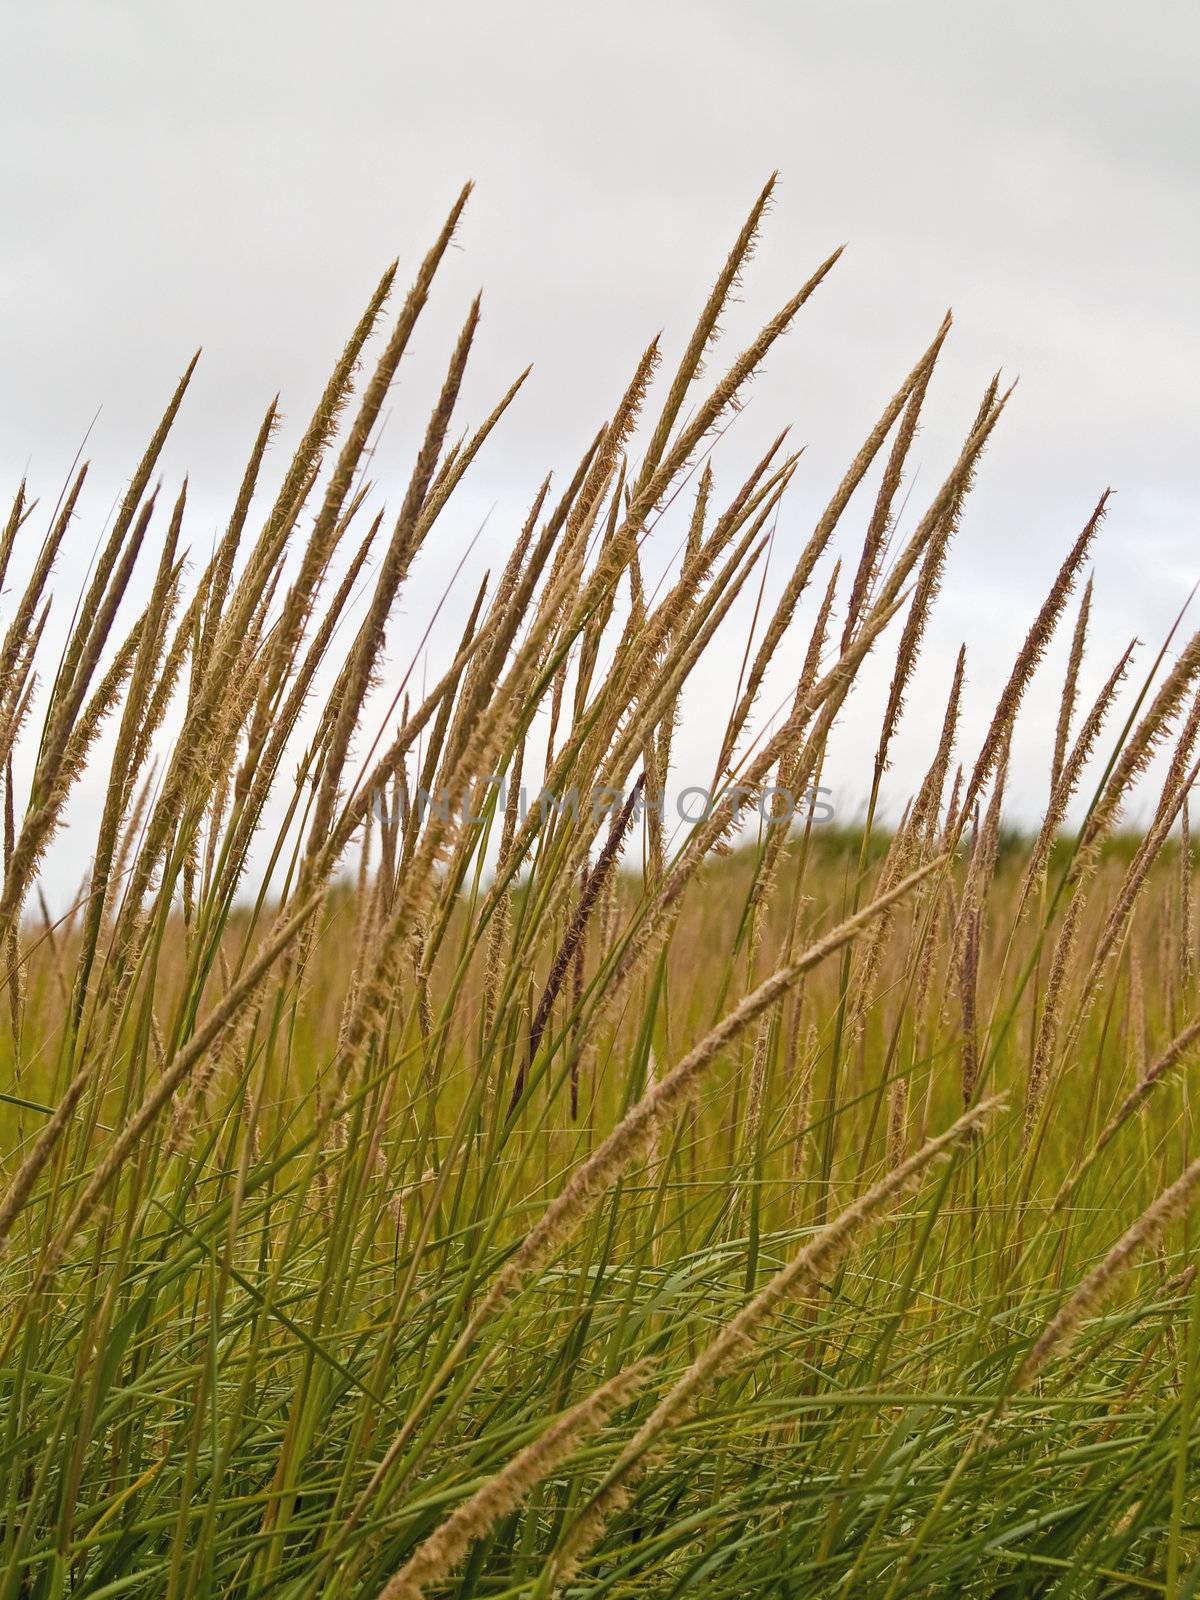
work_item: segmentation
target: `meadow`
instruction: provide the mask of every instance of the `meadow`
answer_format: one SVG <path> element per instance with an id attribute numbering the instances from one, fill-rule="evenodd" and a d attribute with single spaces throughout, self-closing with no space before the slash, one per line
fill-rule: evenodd
<path id="1" fill-rule="evenodd" d="M 979 737 L 959 727 L 966 655 L 950 666 L 936 715 L 906 702 L 979 462 L 1011 396 L 989 383 L 944 481 L 913 496 L 912 457 L 949 321 L 904 376 L 812 528 L 791 539 L 781 599 L 753 612 L 703 815 L 684 825 L 653 803 L 671 784 L 681 696 L 724 622 L 746 616 L 799 456 L 776 438 L 743 481 L 722 483 L 719 437 L 762 362 L 836 265 L 825 260 L 739 356 L 719 362 L 714 341 L 770 203 L 770 184 L 753 206 L 675 367 L 651 344 L 580 461 L 534 488 L 504 563 L 460 612 L 460 644 L 425 672 L 404 588 L 481 448 L 498 448 L 521 379 L 465 432 L 455 411 L 480 313 L 470 306 L 400 500 L 383 510 L 369 481 L 372 438 L 468 196 L 464 191 L 406 291 L 389 268 L 344 349 L 290 459 L 275 460 L 270 407 L 212 553 L 189 541 L 187 488 L 156 483 L 193 371 L 185 372 L 78 586 L 62 556 L 79 536 L 85 465 L 54 504 L 20 484 L 2 532 L 0 1010 L 0 1597 L 513 1597 L 1090 1596 L 1200 1594 L 1199 1339 L 1192 1207 L 1200 1187 L 1187 1081 L 1200 1033 L 1188 795 L 1200 764 L 1200 637 L 1179 624 L 1159 647 L 1094 638 L 1089 567 L 1108 497 L 1084 509 Z M 860 819 L 770 821 L 764 795 L 812 793 L 868 661 L 891 676 Z M 1012 832 L 1003 815 L 1010 748 L 1027 692 L 1056 636 L 1069 641 L 1040 829 Z M 924 744 L 925 778 L 889 822 L 879 799 L 900 726 Z M 51 906 L 40 881 L 68 815 L 88 873 L 70 907 Z M 606 811 L 519 803 L 527 795 L 607 792 Z M 763 686 L 793 640 L 802 643 L 781 709 Z M 84 774 L 101 771 L 103 800 L 80 821 L 71 809 Z M 662 581 L 645 581 L 646 555 L 681 530 Z M 1094 700 L 1080 692 L 1084 655 L 1100 653 L 1105 681 Z M 1150 774 L 1148 819 L 1128 826 Z"/>

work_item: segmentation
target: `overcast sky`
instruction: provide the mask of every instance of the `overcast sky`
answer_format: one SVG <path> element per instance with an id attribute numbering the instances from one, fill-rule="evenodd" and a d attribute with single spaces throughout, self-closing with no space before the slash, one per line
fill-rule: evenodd
<path id="1" fill-rule="evenodd" d="M 1096 557 L 1098 635 L 1088 663 L 1093 686 L 1132 633 L 1157 644 L 1199 573 L 1200 225 L 1197 178 L 1200 11 L 1174 3 L 823 3 L 387 4 L 81 5 L 6 7 L 0 183 L 6 242 L 0 260 L 0 489 L 28 469 L 33 488 L 51 501 L 93 414 L 94 489 L 72 553 L 82 563 L 179 370 L 198 343 L 206 352 L 165 466 L 167 481 L 191 470 L 190 543 L 207 547 L 271 394 L 298 424 L 382 267 L 397 254 L 406 280 L 463 179 L 478 183 L 461 236 L 396 392 L 377 472 L 385 487 L 400 474 L 447 344 L 477 286 L 485 289 L 483 326 L 465 405 L 476 418 L 522 365 L 536 363 L 526 394 L 459 497 L 394 634 L 398 661 L 485 516 L 477 562 L 495 559 L 545 469 L 568 470 L 657 328 L 674 355 L 753 196 L 774 167 L 784 180 L 739 305 L 727 320 L 730 353 L 839 242 L 845 258 L 775 354 L 716 463 L 721 483 L 786 422 L 808 450 L 780 522 L 770 579 L 777 588 L 833 483 L 948 305 L 957 319 L 921 438 L 915 500 L 930 490 L 996 366 L 1022 381 L 985 464 L 953 559 L 894 777 L 897 796 L 924 762 L 956 647 L 968 640 L 973 726 L 983 717 L 1057 563 L 1106 483 L 1119 490 Z M 1013 776 L 1014 805 L 1038 808 L 1055 687 L 1050 673 L 1034 698 Z M 845 807 L 861 798 L 869 734 L 850 727 L 836 778 Z M 731 636 L 693 696 L 727 705 L 741 642 Z"/>

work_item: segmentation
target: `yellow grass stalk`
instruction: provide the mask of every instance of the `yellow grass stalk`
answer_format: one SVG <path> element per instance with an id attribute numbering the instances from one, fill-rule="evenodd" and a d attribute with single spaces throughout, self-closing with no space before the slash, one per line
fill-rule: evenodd
<path id="1" fill-rule="evenodd" d="M 599 1491 L 551 1558 L 556 1588 L 569 1581 L 579 1560 L 594 1543 L 608 1517 L 625 1501 L 629 1480 L 674 1425 L 691 1410 L 700 1391 L 736 1363 L 748 1358 L 762 1324 L 788 1299 L 829 1275 L 862 1232 L 883 1218 L 899 1198 L 914 1187 L 930 1164 L 950 1156 L 957 1146 L 973 1138 L 1006 1102 L 998 1095 L 965 1111 L 951 1126 L 900 1163 L 835 1218 L 817 1230 L 805 1247 L 726 1323 L 657 1405 L 623 1451 Z"/>
<path id="2" fill-rule="evenodd" d="M 720 772 L 728 766 L 736 742 L 746 723 L 770 663 L 791 622 L 795 609 L 853 494 L 870 467 L 901 412 L 919 384 L 929 374 L 950 327 L 948 318 L 887 406 L 850 465 L 804 547 L 786 583 L 749 672 L 743 693 L 727 728 L 717 765 Z"/>
<path id="3" fill-rule="evenodd" d="M 564 1188 L 499 1273 L 471 1320 L 471 1340 L 496 1309 L 514 1292 L 526 1276 L 561 1248 L 601 1194 L 606 1193 L 617 1176 L 644 1153 L 657 1126 L 672 1116 L 691 1099 L 705 1070 L 724 1048 L 811 969 L 858 936 L 874 918 L 907 895 L 922 880 L 943 864 L 940 858 L 913 873 L 810 946 L 797 960 L 773 974 L 750 993 L 633 1107 L 596 1151 L 574 1172 Z"/>
<path id="4" fill-rule="evenodd" d="M 1064 1001 L 1065 985 L 1073 961 L 1083 895 L 1078 892 L 1071 897 L 1054 946 L 1033 1055 L 1028 1073 L 1025 1098 L 1024 1139 L 1027 1144 L 1049 1079 L 1054 1059 Z"/>
<path id="5" fill-rule="evenodd" d="M 583 1440 L 603 1427 L 612 1415 L 630 1402 L 644 1382 L 648 1369 L 641 1362 L 625 1369 L 572 1407 L 486 1481 L 429 1535 L 379 1592 L 377 1600 L 419 1600 L 431 1588 L 445 1581 L 475 1541 L 486 1536 L 502 1518 L 519 1508 L 531 1491 L 571 1457 Z"/>
<path id="6" fill-rule="evenodd" d="M 758 233 L 778 180 L 778 173 L 773 172 L 755 201 L 705 303 L 671 383 L 658 421 L 647 445 L 635 495 L 641 491 L 662 460 L 674 425 L 692 383 L 700 374 L 706 352 L 714 338 L 722 311 L 739 282 L 742 270 L 752 257 Z"/>
<path id="7" fill-rule="evenodd" d="M 896 662 L 882 721 L 875 762 L 871 800 L 872 810 L 879 783 L 887 767 L 890 744 L 903 712 L 904 698 L 918 659 L 930 610 L 940 591 L 942 574 L 951 541 L 957 531 L 965 501 L 974 483 L 979 457 L 977 453 L 972 459 L 940 521 L 934 528 L 921 561 L 921 567 L 896 653 Z M 998 389 L 998 377 L 993 379 L 984 395 L 971 429 L 972 435 L 984 427 L 995 406 Z"/>
<path id="8" fill-rule="evenodd" d="M 1064 761 L 1041 826 L 1028 857 L 1018 898 L 1018 920 L 1023 912 L 1031 892 L 1041 878 L 1068 805 L 1075 792 L 1125 675 L 1137 641 L 1131 641 L 1118 660 L 1086 717 L 1070 753 Z"/>
<path id="9" fill-rule="evenodd" d="M 1066 754 L 1071 722 L 1077 700 L 1079 672 L 1082 663 L 1093 592 L 1093 577 L 1089 576 L 1081 601 L 1073 634 L 1056 727 L 1055 743 L 1051 761 L 1050 788 L 1052 797 L 1061 775 Z"/>
<path id="10" fill-rule="evenodd" d="M 327 835 L 349 746 L 376 663 L 384 648 L 387 622 L 410 561 L 412 541 L 461 386 L 480 315 L 480 299 L 475 298 L 454 351 L 437 403 L 430 419 L 390 542 L 382 560 L 371 603 L 354 649 L 344 669 L 339 710 L 330 733 L 312 825 L 312 840 L 323 841 Z"/>
<path id="11" fill-rule="evenodd" d="M 1200 669 L 1200 631 L 1196 632 L 1183 648 L 1148 709 L 1120 751 L 1107 781 L 1084 827 L 1080 841 L 1080 853 L 1089 851 L 1114 825 L 1129 790 L 1146 769 L 1169 732 Z"/>
<path id="12" fill-rule="evenodd" d="M 1012 1393 L 1029 1387 L 1055 1353 L 1068 1347 L 1076 1336 L 1082 1323 L 1101 1307 L 1113 1291 L 1121 1274 L 1145 1251 L 1156 1244 L 1171 1222 L 1183 1216 L 1189 1210 L 1195 1190 L 1200 1181 L 1200 1159 L 1192 1162 L 1174 1183 L 1164 1190 L 1089 1273 L 1079 1283 L 1043 1328 L 1018 1370 L 1011 1387 Z"/>
<path id="13" fill-rule="evenodd" d="M 1074 1191 L 1085 1172 L 1121 1129 L 1141 1108 L 1164 1077 L 1190 1053 L 1200 1036 L 1200 1018 L 1195 1018 L 1175 1037 L 1151 1064 L 1138 1075 L 1134 1088 L 1127 1094 L 1098 1135 L 1091 1149 L 1077 1164 L 1069 1177 L 1064 1181 L 1055 1198 L 1053 1210 L 1060 1210 Z"/>
<path id="14" fill-rule="evenodd" d="M 950 329 L 952 317 L 948 311 L 933 359 L 926 367 L 909 397 L 887 460 L 862 547 L 850 594 L 842 638 L 842 649 L 847 645 L 875 587 L 893 527 L 893 506 L 902 481 L 903 471 L 916 431 L 941 344 Z"/>
<path id="15" fill-rule="evenodd" d="M 969 814 L 976 797 L 997 765 L 1001 750 L 1010 735 L 1027 686 L 1046 651 L 1060 616 L 1071 594 L 1077 575 L 1104 518 L 1111 491 L 1106 489 L 1062 564 L 1047 596 L 1027 634 L 998 702 L 962 801 L 962 814 Z"/>

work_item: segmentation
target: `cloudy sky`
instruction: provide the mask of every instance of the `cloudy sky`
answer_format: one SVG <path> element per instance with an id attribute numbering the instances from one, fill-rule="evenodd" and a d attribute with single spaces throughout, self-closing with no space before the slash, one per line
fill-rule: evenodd
<path id="1" fill-rule="evenodd" d="M 449 516 L 444 547 L 428 555 L 394 640 L 399 661 L 480 525 L 474 562 L 494 560 L 547 466 L 568 470 L 657 328 L 675 353 L 753 196 L 774 167 L 784 179 L 761 246 L 727 326 L 731 352 L 839 242 L 844 260 L 775 354 L 715 463 L 722 482 L 785 423 L 808 451 L 779 525 L 769 582 L 775 586 L 882 403 L 951 305 L 957 320 L 921 439 L 915 498 L 930 489 L 997 366 L 1021 382 L 984 468 L 954 556 L 893 781 L 897 796 L 925 759 L 955 649 L 966 638 L 976 726 L 1061 556 L 1106 483 L 1119 490 L 1095 560 L 1099 624 L 1087 682 L 1096 685 L 1131 634 L 1157 645 L 1199 574 L 1200 256 L 1196 94 L 1200 17 L 1194 5 L 1090 3 L 784 3 L 394 4 L 88 5 L 47 2 L 6 11 L 0 185 L 6 242 L 0 261 L 0 490 L 22 474 L 51 502 L 89 423 L 95 487 L 72 554 L 81 564 L 176 375 L 198 343 L 205 356 L 166 464 L 167 479 L 192 472 L 192 548 L 211 540 L 265 403 L 277 389 L 298 424 L 381 268 L 396 255 L 406 277 L 465 177 L 478 184 L 464 228 L 397 390 L 377 466 L 383 487 L 400 475 L 449 339 L 476 287 L 484 287 L 484 322 L 465 406 L 476 417 L 528 360 L 536 365 L 525 395 Z M 1037 811 L 1055 691 L 1051 663 L 1015 758 L 1014 805 Z M 741 640 L 730 636 L 693 694 L 689 751 L 701 760 L 705 699 L 727 708 Z M 861 797 L 865 723 L 853 719 L 837 776 L 844 807 Z M 466 604 L 466 574 L 447 611 Z"/>

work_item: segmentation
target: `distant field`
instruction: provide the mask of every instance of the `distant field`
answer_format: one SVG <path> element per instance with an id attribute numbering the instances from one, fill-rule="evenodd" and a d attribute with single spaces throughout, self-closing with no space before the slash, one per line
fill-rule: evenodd
<path id="1" fill-rule="evenodd" d="M 83 588 L 62 562 L 83 479 L 54 507 L 21 485 L 1 540 L 0 771 L 6 774 L 0 928 L 0 1600 L 72 1596 L 709 1597 L 1200 1594 L 1199 1327 L 1192 1204 L 1200 1179 L 1188 1084 L 1200 1034 L 1188 798 L 1200 732 L 1200 634 L 1140 654 L 1091 637 L 1088 559 L 1106 501 L 1083 517 L 979 740 L 958 728 L 964 657 L 947 667 L 944 704 L 905 723 L 927 746 L 928 772 L 898 822 L 876 820 L 881 783 L 965 496 L 1008 396 L 989 385 L 948 478 L 897 526 L 913 442 L 948 323 L 902 381 L 814 530 L 805 530 L 778 608 L 753 620 L 704 818 L 668 831 L 651 801 L 668 787 L 681 691 L 739 595 L 749 595 L 797 460 L 778 441 L 743 483 L 720 485 L 709 451 L 756 368 L 820 284 L 831 259 L 721 374 L 710 347 L 770 193 L 756 203 L 674 372 L 651 346 L 583 460 L 538 491 L 446 660 L 406 677 L 382 738 L 376 687 L 416 646 L 397 614 L 407 575 L 515 389 L 474 434 L 454 419 L 478 310 L 470 310 L 402 500 L 383 514 L 366 482 L 370 442 L 463 200 L 385 330 L 390 271 L 353 334 L 291 462 L 275 462 L 267 414 L 222 538 L 188 545 L 186 490 L 152 487 L 186 376 L 109 526 Z M 861 827 L 763 821 L 763 792 L 811 793 L 866 659 L 895 662 Z M 1003 826 L 1008 751 L 1026 689 L 1059 629 L 1071 639 L 1039 835 Z M 42 899 L 38 878 L 87 770 L 102 774 L 104 800 L 83 820 L 89 877 L 65 914 Z M 808 643 L 781 714 L 762 714 L 762 683 L 793 635 Z M 669 506 L 681 535 L 669 579 L 648 592 L 641 561 Z M 606 812 L 517 807 L 518 783 L 533 793 L 612 792 Z M 1154 759 L 1161 774 L 1143 832 L 1121 832 L 1129 798 Z M 1078 692 L 1085 649 L 1113 657 L 1095 702 Z M 61 654 L 42 643 L 53 590 L 70 620 Z M 416 803 L 443 790 L 475 795 L 475 810 Z"/>

